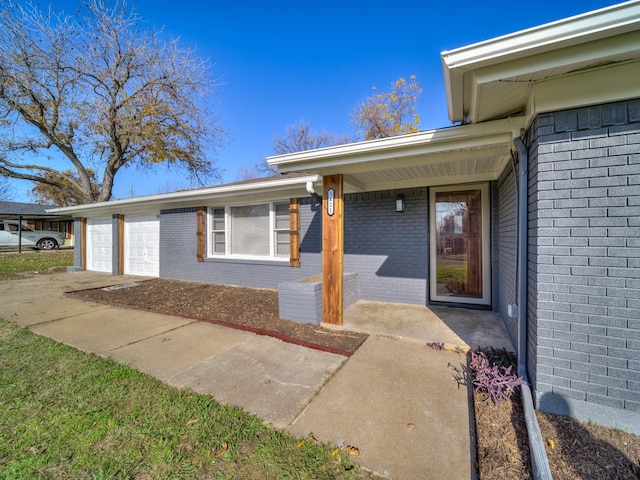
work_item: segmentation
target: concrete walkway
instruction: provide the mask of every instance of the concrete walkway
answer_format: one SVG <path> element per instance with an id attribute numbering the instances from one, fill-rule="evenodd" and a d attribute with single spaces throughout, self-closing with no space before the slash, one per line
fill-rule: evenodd
<path id="1" fill-rule="evenodd" d="M 357 447 L 361 455 L 353 459 L 376 474 L 395 479 L 474 479 L 471 433 L 473 429 L 468 389 L 455 381 L 453 368 L 465 365 L 465 357 L 451 351 L 436 351 L 425 346 L 424 342 L 410 341 L 386 334 L 372 334 L 359 350 L 350 358 L 285 343 L 272 338 L 182 318 L 129 310 L 63 297 L 65 291 L 136 281 L 136 277 L 118 277 L 90 272 L 78 272 L 25 277 L 17 281 L 0 282 L 0 316 L 60 342 L 130 365 L 178 387 L 185 387 L 211 395 L 219 402 L 233 404 L 296 436 L 314 435 L 320 442 Z M 431 339 L 448 343 L 451 337 Z"/>

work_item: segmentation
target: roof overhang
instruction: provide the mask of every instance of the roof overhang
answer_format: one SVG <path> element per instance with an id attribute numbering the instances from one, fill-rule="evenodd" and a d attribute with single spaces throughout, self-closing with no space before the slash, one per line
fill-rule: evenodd
<path id="1" fill-rule="evenodd" d="M 292 197 L 300 197 L 308 195 L 306 189 L 307 182 L 311 182 L 316 186 L 321 185 L 321 177 L 313 174 L 288 177 L 284 175 L 274 179 L 244 183 L 233 184 L 147 196 L 53 209 L 48 212 L 66 214 L 76 217 L 96 218 L 114 214 L 132 214 L 158 212 L 165 209 L 186 208 L 206 205 L 211 206 L 222 206 L 275 201 L 279 201 Z"/>
<path id="2" fill-rule="evenodd" d="M 45 205 L 28 203 L 14 202 L 0 202 L 0 219 L 17 219 L 21 217 L 24 219 L 43 220 L 66 220 L 71 217 L 66 218 L 54 214 L 48 213 L 49 209 L 55 208 L 55 205 Z"/>
<path id="3" fill-rule="evenodd" d="M 485 41 L 441 53 L 444 74 L 449 118 L 452 122 L 473 123 L 524 113 L 531 87 L 538 82 L 561 77 L 577 72 L 637 60 L 640 56 L 640 1 L 634 0 Z"/>
<path id="4" fill-rule="evenodd" d="M 344 174 L 345 192 L 367 191 L 481 181 L 496 180 L 510 158 L 513 138 L 520 135 L 524 124 L 522 116 L 479 124 L 451 127 L 380 139 L 282 155 L 267 158 L 268 163 L 283 172 L 306 171 L 321 175 Z"/>

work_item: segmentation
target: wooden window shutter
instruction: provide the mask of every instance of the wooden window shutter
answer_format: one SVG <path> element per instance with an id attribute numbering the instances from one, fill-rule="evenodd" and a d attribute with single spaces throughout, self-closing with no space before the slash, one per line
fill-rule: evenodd
<path id="1" fill-rule="evenodd" d="M 289 211 L 290 215 L 290 267 L 301 267 L 300 256 L 300 203 L 298 198 L 291 198 L 290 201 Z"/>
<path id="2" fill-rule="evenodd" d="M 197 207 L 197 262 L 204 262 L 205 256 L 205 217 L 206 207 Z"/>

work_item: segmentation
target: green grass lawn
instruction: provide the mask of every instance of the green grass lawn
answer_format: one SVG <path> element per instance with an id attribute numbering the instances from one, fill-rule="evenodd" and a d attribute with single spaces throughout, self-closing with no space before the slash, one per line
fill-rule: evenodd
<path id="1" fill-rule="evenodd" d="M 330 446 L 318 444 L 307 439 L 304 443 L 262 424 L 261 420 L 231 406 L 221 406 L 209 397 L 173 388 L 143 373 L 110 360 L 87 354 L 35 334 L 11 323 L 0 320 L 0 479 L 165 479 L 213 478 L 218 479 L 313 479 L 372 478 L 369 474 L 360 470 L 342 453 L 332 456 Z"/>
<path id="2" fill-rule="evenodd" d="M 464 264 L 455 264 L 439 263 L 436 267 L 436 281 L 440 284 L 447 284 L 453 282 L 465 283 L 467 279 L 467 266 Z"/>
<path id="3" fill-rule="evenodd" d="M 16 252 L 6 252 L 0 253 L 0 280 L 8 280 L 16 277 L 18 273 L 29 272 L 42 272 L 52 267 L 67 266 L 73 265 L 73 250 L 36 251 L 26 251 L 19 254 Z"/>

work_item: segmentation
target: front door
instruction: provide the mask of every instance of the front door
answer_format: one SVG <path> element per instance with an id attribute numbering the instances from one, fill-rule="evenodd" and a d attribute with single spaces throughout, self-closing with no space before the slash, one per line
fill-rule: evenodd
<path id="1" fill-rule="evenodd" d="M 434 187 L 430 189 L 430 297 L 432 301 L 440 301 L 471 304 L 490 304 L 489 211 L 488 188 L 486 184 L 468 186 Z"/>

